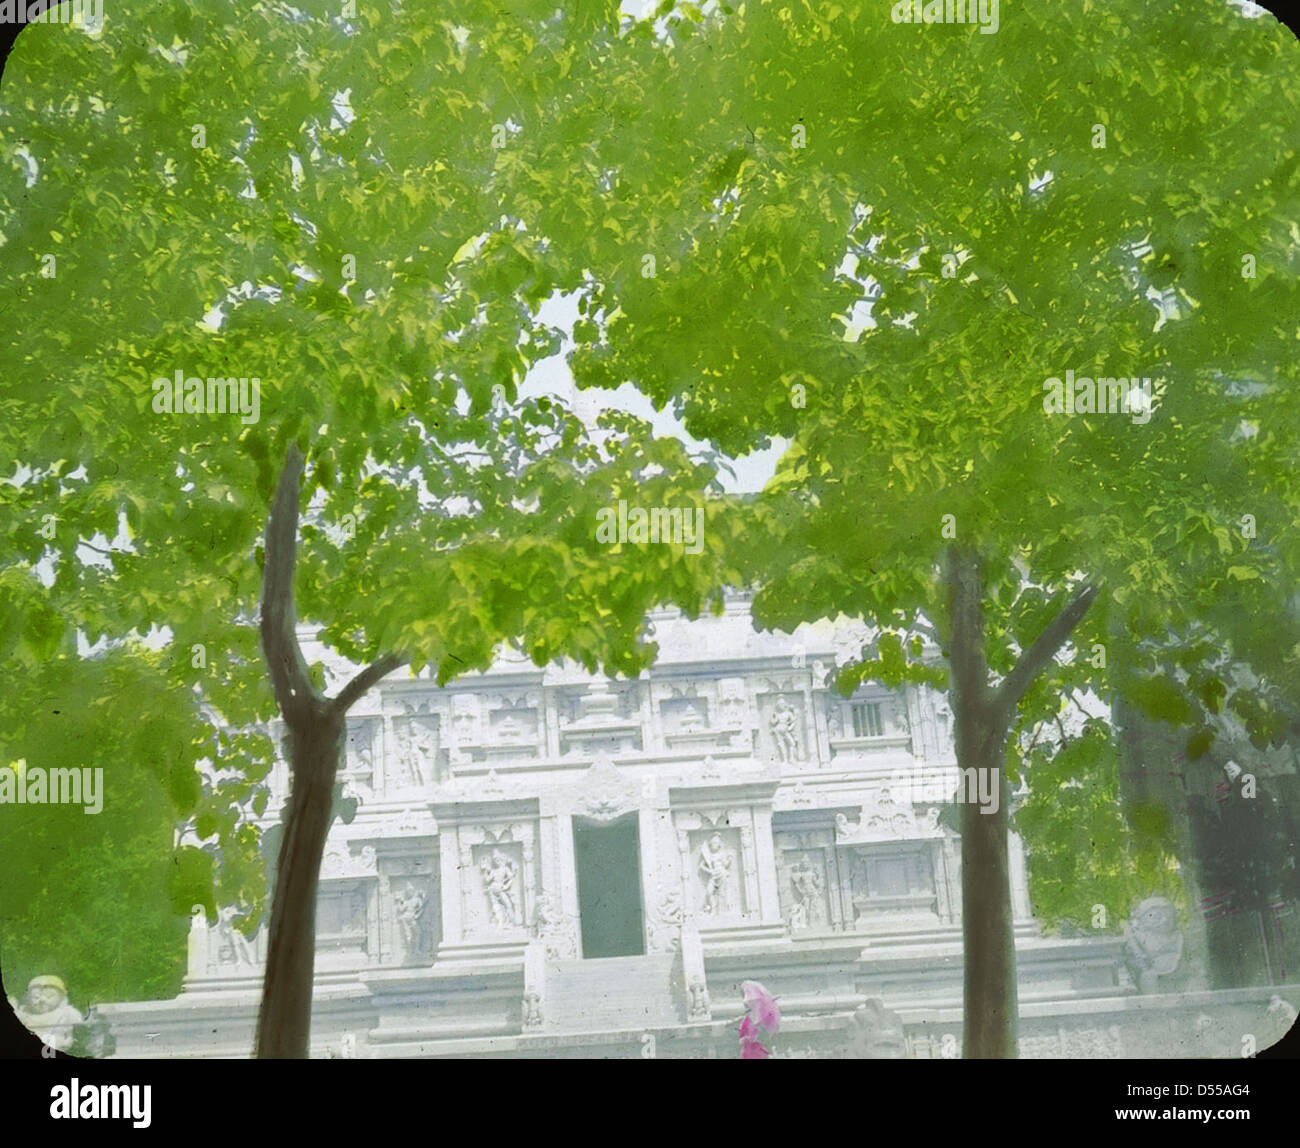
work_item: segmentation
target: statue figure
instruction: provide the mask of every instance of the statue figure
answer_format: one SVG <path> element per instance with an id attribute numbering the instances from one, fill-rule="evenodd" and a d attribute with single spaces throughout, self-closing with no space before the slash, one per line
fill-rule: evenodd
<path id="1" fill-rule="evenodd" d="M 540 995 L 535 992 L 527 992 L 523 999 L 522 1008 L 523 1028 L 527 1031 L 534 1031 L 542 1028 L 543 1020 Z"/>
<path id="2" fill-rule="evenodd" d="M 1179 929 L 1174 906 L 1164 898 L 1151 896 L 1137 906 L 1125 928 L 1126 939 L 1125 952 L 1129 969 L 1142 994 L 1158 992 L 1159 978 L 1174 972 L 1180 962 L 1183 949 L 1183 938 Z"/>
<path id="3" fill-rule="evenodd" d="M 398 759 L 400 767 L 399 782 L 404 785 L 418 788 L 424 785 L 432 768 L 437 749 L 437 739 L 429 724 L 418 716 L 410 716 L 402 725 L 399 736 Z M 426 769 L 424 762 L 430 763 Z"/>
<path id="4" fill-rule="evenodd" d="M 235 925 L 235 918 L 239 911 L 237 907 L 228 906 L 220 910 L 217 928 L 219 941 L 218 950 L 218 963 L 224 965 L 256 967 L 257 963 L 256 949 L 253 940 L 243 934 Z"/>
<path id="5" fill-rule="evenodd" d="M 425 930 L 423 917 L 428 898 L 426 892 L 408 883 L 402 891 L 394 893 L 395 912 L 404 958 L 409 961 L 424 955 Z"/>
<path id="6" fill-rule="evenodd" d="M 58 1051 L 66 1052 L 70 1050 L 76 1036 L 74 1029 L 84 1023 L 85 1017 L 69 1003 L 65 983 L 57 976 L 42 975 L 32 978 L 22 1002 L 9 998 L 9 1002 L 20 1022 L 46 1045 Z"/>
<path id="7" fill-rule="evenodd" d="M 946 693 L 939 693 L 934 700 L 933 707 L 936 723 L 936 729 L 935 734 L 938 752 L 940 756 L 948 754 L 952 751 L 953 744 L 952 735 L 952 726 L 953 712 Z"/>
<path id="8" fill-rule="evenodd" d="M 843 723 L 839 704 L 832 704 L 828 710 L 828 729 L 829 735 L 832 740 L 838 740 L 843 738 Z"/>
<path id="9" fill-rule="evenodd" d="M 791 911 L 791 926 L 795 928 L 805 928 L 824 924 L 823 889 L 823 878 L 819 867 L 814 864 L 807 853 L 791 868 L 790 877 L 794 900 Z"/>
<path id="10" fill-rule="evenodd" d="M 791 763 L 800 759 L 800 752 L 797 731 L 797 715 L 787 698 L 779 696 L 769 721 L 769 727 L 778 760 L 784 763 Z"/>
<path id="11" fill-rule="evenodd" d="M 705 984 L 699 981 L 693 981 L 689 986 L 689 1000 L 688 1021 L 709 1020 L 711 1015 L 709 998 Z"/>
<path id="12" fill-rule="evenodd" d="M 662 898 L 659 905 L 659 913 L 662 919 L 670 926 L 678 926 L 682 924 L 684 916 L 680 897 L 677 892 L 669 890 Z"/>
<path id="13" fill-rule="evenodd" d="M 491 913 L 496 925 L 501 928 L 513 927 L 520 924 L 514 889 L 517 875 L 517 865 L 499 849 L 494 849 L 490 858 L 485 858 L 480 864 L 480 870 Z"/>
<path id="14" fill-rule="evenodd" d="M 537 936 L 544 944 L 547 956 L 553 959 L 571 959 L 576 957 L 576 937 L 568 925 L 562 908 L 555 896 L 547 894 L 538 899 L 535 912 L 535 928 Z"/>
<path id="15" fill-rule="evenodd" d="M 720 833 L 714 832 L 699 850 L 699 870 L 704 883 L 703 913 L 715 915 L 728 909 L 728 888 L 735 858 L 733 852 L 725 847 Z"/>
<path id="16" fill-rule="evenodd" d="M 351 730 L 348 741 L 347 768 L 354 771 L 367 772 L 373 771 L 373 726 L 368 720 L 359 723 Z"/>

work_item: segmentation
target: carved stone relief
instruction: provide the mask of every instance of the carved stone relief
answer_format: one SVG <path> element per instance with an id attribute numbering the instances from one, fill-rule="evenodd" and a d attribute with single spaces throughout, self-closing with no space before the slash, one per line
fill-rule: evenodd
<path id="1" fill-rule="evenodd" d="M 784 917 L 792 930 L 824 929 L 830 925 L 829 900 L 832 882 L 829 873 L 827 843 L 819 843 L 819 839 L 830 835 L 824 833 L 778 833 L 776 837 L 778 852 L 778 891 Z"/>
<path id="2" fill-rule="evenodd" d="M 654 952 L 672 952 L 681 948 L 681 932 L 684 916 L 680 893 L 670 890 L 657 896 L 649 906 L 647 916 L 649 951 Z"/>
<path id="3" fill-rule="evenodd" d="M 790 692 L 764 694 L 760 697 L 761 733 L 767 756 L 781 764 L 803 763 L 808 759 L 808 742 L 805 726 L 803 696 Z"/>
<path id="4" fill-rule="evenodd" d="M 373 877 L 377 875 L 375 848 L 371 845 L 364 845 L 354 853 L 347 841 L 331 839 L 327 843 L 321 866 L 320 875 L 322 879 L 356 878 Z"/>
<path id="5" fill-rule="evenodd" d="M 241 914 L 239 908 L 228 906 L 219 910 L 217 925 L 210 932 L 210 965 L 215 972 L 219 967 L 234 970 L 251 970 L 259 966 L 260 960 L 258 940 L 264 930 L 261 925 L 251 937 L 245 936 L 235 925 Z"/>
<path id="6" fill-rule="evenodd" d="M 733 828 L 711 827 L 689 832 L 689 849 L 690 873 L 695 887 L 696 911 L 701 917 L 717 920 L 733 917 L 743 913 L 743 856 L 740 830 Z"/>
<path id="7" fill-rule="evenodd" d="M 478 846 L 475 850 L 475 859 L 489 918 L 498 929 L 510 929 L 522 926 L 522 890 L 520 880 L 521 863 L 513 855 L 516 851 L 512 844 L 504 846 L 500 844 Z"/>
<path id="8" fill-rule="evenodd" d="M 548 959 L 567 960 L 577 958 L 577 922 L 569 915 L 563 912 L 559 899 L 551 895 L 543 895 L 537 902 L 535 929 L 536 936 L 543 943 Z"/>
<path id="9" fill-rule="evenodd" d="M 718 684 L 720 700 L 720 724 L 722 728 L 730 730 L 739 730 L 750 723 L 749 705 L 745 679 L 737 677 L 721 679 Z"/>
<path id="10" fill-rule="evenodd" d="M 836 837 L 840 844 L 897 839 L 936 837 L 942 836 L 938 808 L 927 809 L 919 822 L 905 787 L 902 792 L 896 792 L 892 784 L 886 783 L 873 791 L 863 806 L 860 820 L 854 824 L 844 813 L 836 814 Z"/>
<path id="11" fill-rule="evenodd" d="M 457 693 L 452 695 L 452 733 L 457 759 L 464 759 L 468 757 L 470 747 L 478 746 L 481 742 L 480 717 L 480 700 L 476 694 Z"/>
<path id="12" fill-rule="evenodd" d="M 403 964 L 418 965 L 432 961 L 433 933 L 431 926 L 435 910 L 432 900 L 431 883 L 427 880 L 408 879 L 395 880 L 392 889 L 392 897 L 398 953 Z"/>
<path id="13" fill-rule="evenodd" d="M 437 715 L 426 713 L 407 713 L 393 718 L 394 739 L 396 743 L 395 752 L 388 760 L 388 783 L 390 789 L 399 791 L 422 790 L 434 782 L 437 775 L 436 763 L 439 746 L 439 719 Z"/>

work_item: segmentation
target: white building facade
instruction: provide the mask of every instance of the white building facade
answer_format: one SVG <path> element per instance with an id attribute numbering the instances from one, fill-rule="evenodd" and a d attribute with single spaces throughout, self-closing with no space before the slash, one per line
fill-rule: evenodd
<path id="1" fill-rule="evenodd" d="M 394 673 L 353 708 L 342 778 L 359 806 L 351 823 L 334 823 L 320 876 L 312 1055 L 351 1057 L 735 1057 L 742 980 L 759 980 L 780 999 L 784 1024 L 772 1047 L 778 1056 L 926 1058 L 959 1055 L 961 1026 L 961 851 L 950 806 L 958 790 L 951 711 L 944 695 L 927 687 L 864 687 L 845 700 L 827 686 L 829 672 L 860 652 L 862 627 L 805 627 L 793 636 L 754 632 L 748 598 L 736 596 L 721 615 L 692 622 L 669 610 L 651 616 L 660 657 L 637 681 L 614 680 L 504 656 L 493 669 L 438 688 L 430 678 Z M 1011 850 L 1024 1057 L 1236 1055 L 1235 1032 L 1264 1012 L 1259 992 L 1139 994 L 1123 939 L 1043 937 L 1031 916 L 1023 848 L 1013 835 Z M 195 913 L 185 989 L 176 1000 L 105 1005 L 120 1056 L 249 1056 L 266 946 L 265 928 L 247 940 L 226 913 L 214 927 Z M 288 784 L 287 766 L 278 763 L 264 826 L 277 824 Z M 306 657 L 331 665 L 331 692 L 354 671 L 304 640 Z"/>

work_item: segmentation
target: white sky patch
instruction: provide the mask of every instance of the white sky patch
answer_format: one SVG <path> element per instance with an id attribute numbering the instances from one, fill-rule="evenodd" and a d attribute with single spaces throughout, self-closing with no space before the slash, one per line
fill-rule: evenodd
<path id="1" fill-rule="evenodd" d="M 1162 292 L 1149 285 L 1144 296 L 1155 305 L 1157 312 L 1157 320 L 1153 328 L 1153 333 L 1158 332 L 1167 322 L 1179 319 L 1181 315 L 1177 294 L 1173 288 L 1169 288 Z"/>
<path id="2" fill-rule="evenodd" d="M 331 101 L 332 113 L 329 128 L 334 131 L 343 131 L 355 121 L 355 114 L 350 103 L 351 87 L 335 93 Z"/>
<path id="3" fill-rule="evenodd" d="M 1027 191 L 1031 196 L 1040 194 L 1052 183 L 1055 177 L 1053 172 L 1049 170 L 1045 172 L 1043 176 L 1031 179 L 1028 185 Z"/>
<path id="4" fill-rule="evenodd" d="M 30 188 L 36 183 L 39 172 L 39 164 L 25 147 L 20 147 L 14 150 L 13 155 L 23 163 L 25 170 L 25 185 Z"/>
<path id="5" fill-rule="evenodd" d="M 594 389 L 578 390 L 563 353 L 539 361 L 529 370 L 519 388 L 520 398 L 533 398 L 544 395 L 557 398 L 591 429 L 600 413 L 607 410 L 625 411 L 649 422 L 657 436 L 676 438 L 693 451 L 708 445 L 692 438 L 671 410 L 655 411 L 651 400 L 630 384 L 624 384 L 615 390 Z M 772 447 L 729 461 L 735 472 L 734 478 L 723 469 L 717 479 L 730 493 L 758 492 L 772 476 L 781 457 L 789 445 L 787 441 L 774 439 Z M 564 351 L 572 348 L 572 326 L 579 316 L 577 308 L 578 293 L 563 295 L 557 292 L 544 302 L 538 313 L 539 320 L 564 332 Z"/>
<path id="6" fill-rule="evenodd" d="M 189 60 L 189 50 L 187 45 L 177 37 L 174 37 L 171 47 L 163 47 L 159 45 L 155 45 L 152 50 L 171 63 L 182 66 Z"/>
<path id="7" fill-rule="evenodd" d="M 872 312 L 875 299 L 860 299 L 841 320 L 844 325 L 844 340 L 850 342 L 857 342 L 864 331 L 875 328 L 877 325 Z"/>
<path id="8" fill-rule="evenodd" d="M 304 230 L 312 239 L 316 239 L 318 234 L 317 229 L 313 223 L 308 219 L 295 212 L 289 212 L 290 218 Z"/>

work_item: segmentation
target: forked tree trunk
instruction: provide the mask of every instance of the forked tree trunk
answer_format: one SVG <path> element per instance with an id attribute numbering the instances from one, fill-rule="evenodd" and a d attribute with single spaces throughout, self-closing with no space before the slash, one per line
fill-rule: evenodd
<path id="1" fill-rule="evenodd" d="M 963 777 L 961 818 L 963 947 L 964 959 L 963 1057 L 969 1059 L 1011 1059 L 1017 1056 L 1018 999 L 1008 846 L 1010 788 L 1005 777 L 1005 754 L 1018 703 L 1028 685 L 1041 673 L 1086 611 L 1100 588 L 1089 584 L 1061 610 L 997 689 L 989 685 L 983 612 L 984 584 L 978 552 L 955 545 L 949 548 L 947 574 L 951 627 L 949 652 L 957 763 Z M 985 806 L 970 799 L 978 792 L 991 793 L 995 784 L 998 797 L 996 812 L 984 812 Z"/>
<path id="2" fill-rule="evenodd" d="M 385 655 L 360 672 L 333 700 L 314 688 L 296 638 L 293 594 L 302 456 L 296 445 L 290 447 L 278 482 L 267 527 L 261 625 L 262 643 L 277 702 L 288 729 L 288 756 L 292 776 L 273 894 L 266 967 L 254 1049 L 257 1058 L 306 1058 L 309 1054 L 311 1005 L 314 980 L 315 920 L 320 867 L 332 817 L 334 786 L 344 746 L 347 710 L 372 686 L 407 660 L 400 654 Z"/>

